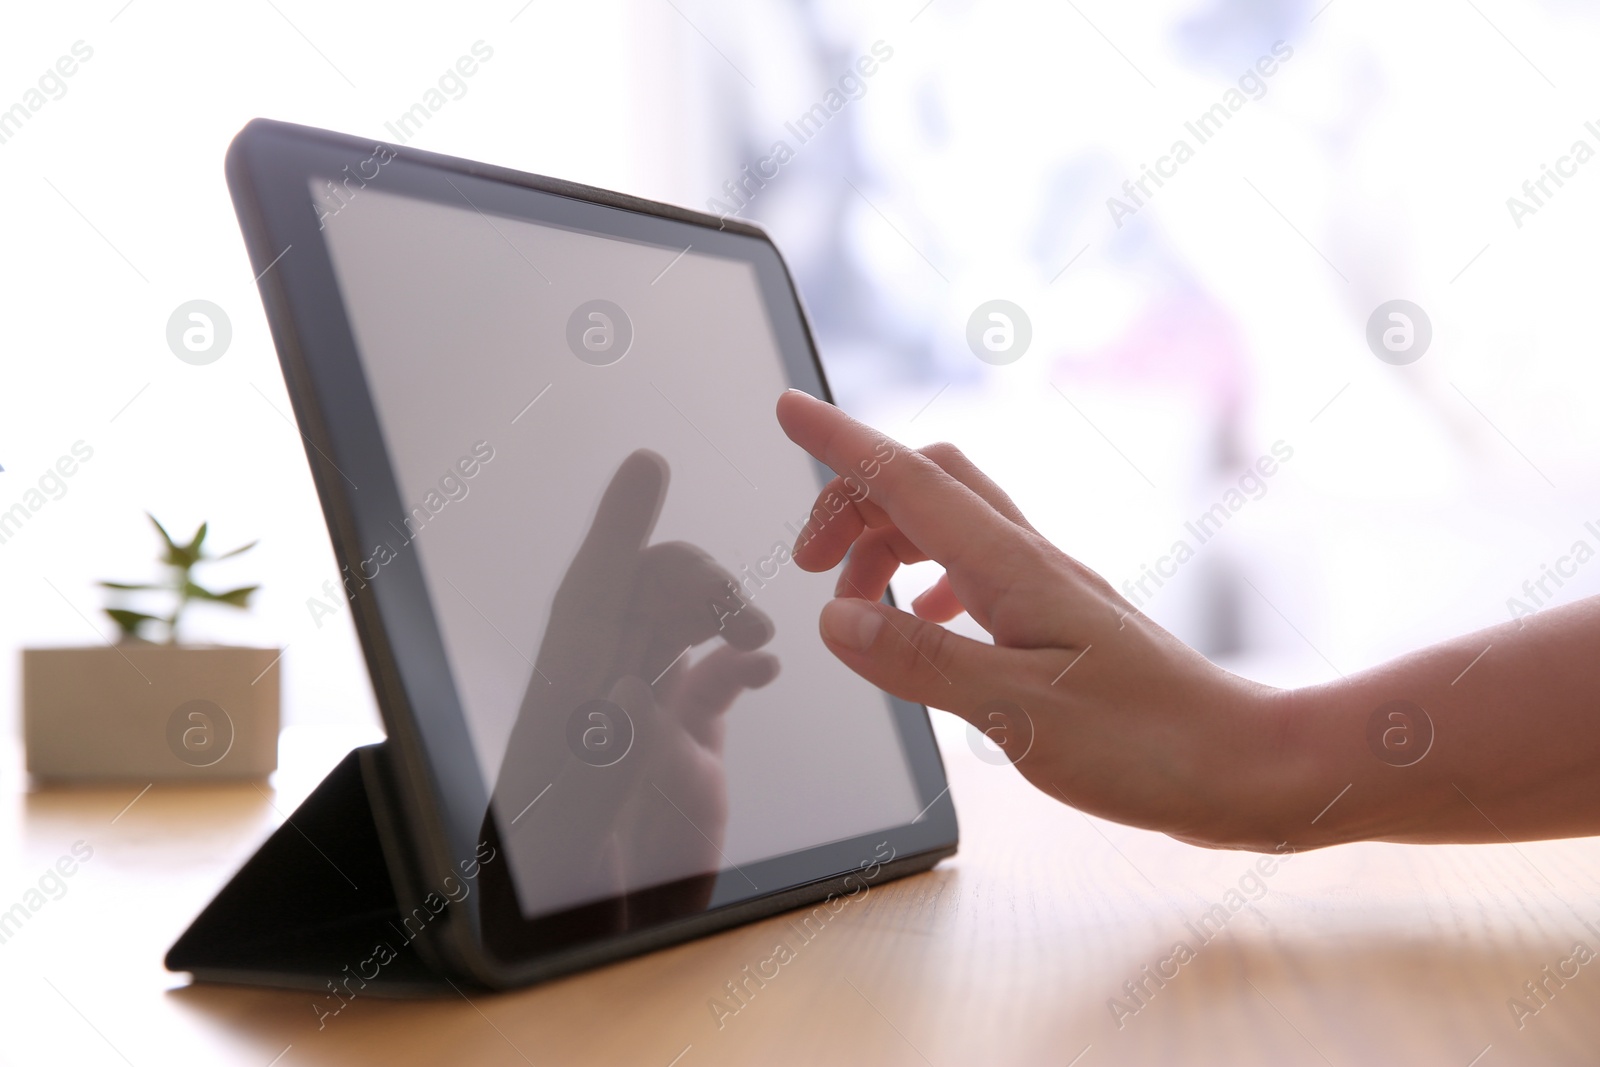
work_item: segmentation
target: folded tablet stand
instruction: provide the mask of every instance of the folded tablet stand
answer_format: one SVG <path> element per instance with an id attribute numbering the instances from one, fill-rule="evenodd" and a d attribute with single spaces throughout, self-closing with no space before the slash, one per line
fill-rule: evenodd
<path id="1" fill-rule="evenodd" d="M 353 749 L 252 856 L 169 949 L 164 963 L 171 970 L 192 972 L 197 979 L 337 992 L 381 942 L 398 951 L 373 977 L 358 976 L 353 987 L 365 995 L 437 994 L 450 991 L 446 980 L 425 961 L 405 934 L 374 811 L 381 810 L 382 743 Z"/>

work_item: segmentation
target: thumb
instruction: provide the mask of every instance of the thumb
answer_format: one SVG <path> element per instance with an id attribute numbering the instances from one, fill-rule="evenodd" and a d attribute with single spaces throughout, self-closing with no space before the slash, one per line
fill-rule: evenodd
<path id="1" fill-rule="evenodd" d="M 1018 697 L 1043 668 L 1034 650 L 1004 648 L 971 639 L 882 603 L 842 596 L 827 603 L 821 611 L 820 628 L 825 645 L 847 666 L 878 687 L 898 697 L 952 712 L 973 722 L 982 708 L 999 698 Z"/>

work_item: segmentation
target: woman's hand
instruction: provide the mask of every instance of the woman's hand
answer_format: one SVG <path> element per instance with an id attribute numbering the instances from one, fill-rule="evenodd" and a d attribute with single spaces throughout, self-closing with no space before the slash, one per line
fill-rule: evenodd
<path id="1" fill-rule="evenodd" d="M 1270 851 L 1281 842 L 1278 804 L 1296 776 L 1280 749 L 1285 720 L 1283 693 L 1243 680 L 1215 666 L 1139 613 L 1104 580 L 1051 545 L 1032 527 L 1005 493 L 950 444 L 908 450 L 822 401 L 791 389 L 777 402 L 778 421 L 794 441 L 841 476 L 825 488 L 793 555 L 799 567 L 824 571 L 846 560 L 835 593 L 821 613 L 821 635 L 834 654 L 863 677 L 897 696 L 953 712 L 988 734 L 1033 785 L 1081 810 L 1199 844 Z M 904 613 L 879 602 L 898 566 L 931 559 L 944 566 L 945 574 Z M 993 636 L 993 646 L 956 634 L 940 626 L 964 610 Z"/>

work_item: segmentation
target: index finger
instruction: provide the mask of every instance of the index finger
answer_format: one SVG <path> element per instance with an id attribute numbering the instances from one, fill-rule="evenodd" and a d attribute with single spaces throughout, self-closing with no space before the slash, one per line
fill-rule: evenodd
<path id="1" fill-rule="evenodd" d="M 1026 536 L 1023 530 L 933 461 L 856 420 L 835 407 L 797 390 L 789 390 L 779 398 L 776 416 L 789 438 L 838 474 L 865 481 L 870 498 L 888 514 L 898 528 L 929 557 L 948 569 L 992 574 L 1014 557 L 1010 553 L 995 551 L 999 545 L 1013 545 Z"/>

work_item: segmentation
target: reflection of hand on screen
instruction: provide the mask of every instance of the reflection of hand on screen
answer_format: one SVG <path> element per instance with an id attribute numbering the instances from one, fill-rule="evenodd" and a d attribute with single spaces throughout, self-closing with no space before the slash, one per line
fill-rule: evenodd
<path id="1" fill-rule="evenodd" d="M 744 689 L 765 686 L 778 674 L 778 659 L 759 649 L 773 637 L 772 620 L 749 603 L 727 612 L 734 579 L 702 550 L 683 541 L 648 544 L 665 498 L 670 471 L 663 457 L 642 448 L 623 461 L 603 494 L 593 522 L 556 592 L 545 635 L 494 791 L 494 813 L 525 908 L 540 909 L 609 896 L 717 870 L 727 815 L 726 782 L 722 762 L 724 714 Z M 720 635 L 722 643 L 695 659 L 690 650 Z"/>

